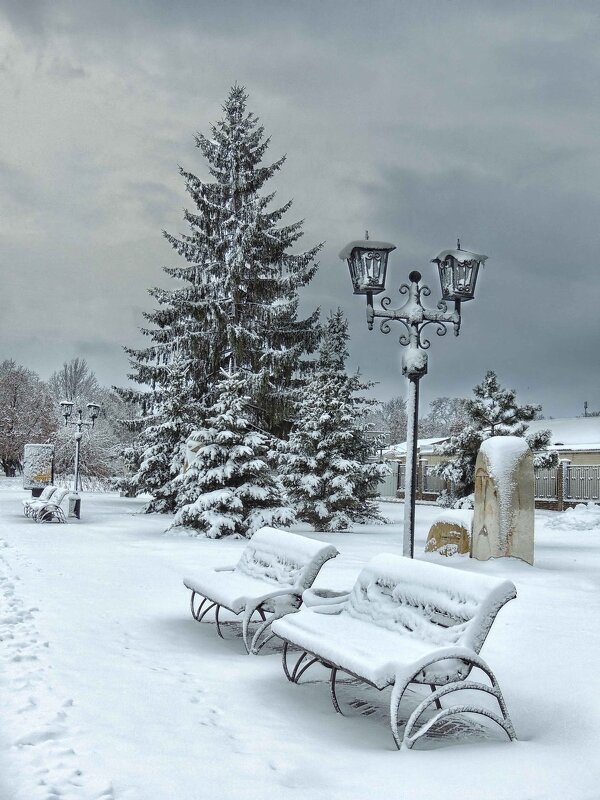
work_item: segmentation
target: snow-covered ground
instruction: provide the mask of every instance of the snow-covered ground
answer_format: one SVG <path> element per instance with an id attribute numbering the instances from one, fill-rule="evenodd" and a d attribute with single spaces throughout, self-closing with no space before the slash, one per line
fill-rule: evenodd
<path id="1" fill-rule="evenodd" d="M 82 520 L 63 525 L 38 525 L 22 516 L 20 499 L 27 496 L 17 481 L 3 481 L 0 492 L 0 800 L 220 800 L 238 798 L 355 798 L 473 798 L 589 800 L 600 797 L 597 751 L 600 740 L 600 512 L 591 508 L 567 513 L 537 512 L 535 567 L 511 559 L 477 564 L 463 557 L 426 556 L 455 568 L 511 577 L 519 595 L 500 612 L 482 652 L 500 681 L 520 741 L 512 744 L 475 720 L 449 726 L 445 734 L 408 753 L 395 751 L 386 718 L 388 697 L 351 682 L 341 687 L 347 717 L 333 713 L 324 673 L 308 674 L 300 687 L 286 682 L 276 648 L 258 657 L 246 656 L 235 626 L 228 626 L 226 641 L 217 638 L 213 624 L 198 624 L 191 617 L 182 578 L 196 567 L 233 563 L 245 543 L 163 536 L 165 517 L 138 515 L 142 502 L 107 494 L 83 495 Z M 324 566 L 316 585 L 342 588 L 351 585 L 361 565 L 377 552 L 401 552 L 402 504 L 381 504 L 392 525 L 359 528 L 352 534 L 311 535 L 334 543 L 342 555 Z M 435 505 L 417 507 L 417 552 L 421 558 L 429 523 L 440 511 Z"/>

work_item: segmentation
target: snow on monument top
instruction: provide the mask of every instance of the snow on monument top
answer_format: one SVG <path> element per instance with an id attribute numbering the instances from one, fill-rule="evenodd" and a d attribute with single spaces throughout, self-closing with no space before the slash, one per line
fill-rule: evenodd
<path id="1" fill-rule="evenodd" d="M 499 482 L 509 479 L 516 465 L 522 456 L 529 451 L 529 447 L 525 438 L 514 436 L 494 436 L 483 441 L 480 448 L 480 452 L 486 457 L 490 473 Z"/>
<path id="2" fill-rule="evenodd" d="M 525 438 L 513 436 L 496 436 L 486 440 L 481 444 L 480 453 L 485 458 L 490 476 L 496 480 L 500 501 L 500 511 L 503 530 L 508 530 L 509 521 L 508 516 L 510 511 L 511 497 L 515 484 L 515 470 L 518 463 L 530 449 Z"/>

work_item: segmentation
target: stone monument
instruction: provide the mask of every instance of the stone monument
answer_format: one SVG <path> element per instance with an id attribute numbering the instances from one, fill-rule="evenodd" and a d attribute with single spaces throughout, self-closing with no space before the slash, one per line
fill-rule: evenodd
<path id="1" fill-rule="evenodd" d="M 524 438 L 512 436 L 500 436 L 487 439 L 482 444 L 476 459 L 474 511 L 471 557 L 480 560 L 501 557 L 515 557 L 532 564 L 534 559 L 534 478 L 533 455 Z"/>
<path id="2" fill-rule="evenodd" d="M 430 527 L 424 552 L 437 552 L 442 555 L 447 556 L 470 553 L 471 545 L 471 533 L 473 512 L 469 510 L 457 510 L 449 509 L 437 516 Z"/>
<path id="3" fill-rule="evenodd" d="M 33 498 L 39 496 L 44 488 L 53 482 L 54 472 L 54 449 L 53 445 L 45 444 L 25 444 L 24 448 L 23 467 L 23 489 L 31 489 Z"/>

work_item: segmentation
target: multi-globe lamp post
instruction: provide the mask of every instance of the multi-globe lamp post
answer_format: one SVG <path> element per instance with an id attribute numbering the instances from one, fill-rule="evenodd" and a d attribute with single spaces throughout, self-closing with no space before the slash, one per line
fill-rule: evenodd
<path id="1" fill-rule="evenodd" d="M 75 420 L 70 419 L 75 404 L 71 401 L 62 400 L 60 403 L 62 414 L 65 420 L 65 427 L 71 425 L 76 427 L 75 440 L 75 453 L 74 476 L 73 487 L 74 499 L 73 508 L 69 510 L 75 517 L 80 518 L 80 507 L 81 501 L 77 494 L 79 486 L 80 451 L 81 447 L 82 432 L 84 427 L 88 427 L 93 428 L 101 407 L 95 403 L 87 403 L 87 407 L 89 416 L 89 420 L 83 420 L 83 413 L 81 407 L 77 411 L 77 416 Z"/>
<path id="2" fill-rule="evenodd" d="M 473 299 L 479 268 L 485 263 L 487 256 L 462 249 L 458 240 L 456 249 L 442 251 L 431 261 L 438 266 L 442 297 L 435 310 L 425 307 L 421 299 L 431 294 L 430 288 L 420 283 L 422 275 L 416 270 L 409 274 L 409 284 L 402 284 L 399 289 L 400 295 L 407 295 L 406 302 L 398 309 L 390 309 L 391 297 L 382 297 L 379 309 L 373 306 L 373 296 L 385 290 L 388 255 L 397 247 L 389 242 L 369 240 L 367 232 L 364 239 L 351 242 L 340 252 L 340 258 L 348 263 L 354 294 L 366 295 L 368 329 L 372 330 L 376 318 L 381 318 L 380 329 L 385 335 L 391 332 L 390 322 L 401 322 L 407 330 L 400 335 L 399 342 L 407 349 L 403 352 L 402 373 L 408 380 L 407 409 L 407 441 L 406 445 L 403 555 L 412 558 L 414 554 L 414 543 L 417 461 L 419 381 L 427 373 L 430 342 L 422 333 L 428 324 L 435 324 L 438 337 L 446 334 L 448 325 L 453 325 L 454 335 L 459 336 L 461 321 L 461 303 Z M 448 310 L 448 302 L 454 302 L 454 310 Z"/>

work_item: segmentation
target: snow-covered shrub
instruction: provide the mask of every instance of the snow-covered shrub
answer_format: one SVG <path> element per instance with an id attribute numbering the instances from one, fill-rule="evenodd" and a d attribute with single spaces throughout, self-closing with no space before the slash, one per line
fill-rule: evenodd
<path id="1" fill-rule="evenodd" d="M 456 495 L 444 488 L 439 495 L 437 499 L 437 505 L 444 508 L 454 508 L 456 503 L 458 499 Z"/>
<path id="2" fill-rule="evenodd" d="M 452 508 L 457 509 L 474 509 L 474 494 L 471 494 L 464 497 L 458 498 L 455 501 Z"/>
<path id="3" fill-rule="evenodd" d="M 526 438 L 529 445 L 535 452 L 534 465 L 548 467 L 557 464 L 557 453 L 546 449 L 550 442 L 551 434 L 549 430 L 539 432 L 526 436 L 527 422 L 535 419 L 541 410 L 540 406 L 529 405 L 519 406 L 516 401 L 516 394 L 514 390 L 501 388 L 496 373 L 488 370 L 482 382 L 473 389 L 474 399 L 470 399 L 465 402 L 465 409 L 470 421 L 446 442 L 440 444 L 435 448 L 437 453 L 445 457 L 441 463 L 432 466 L 432 472 L 451 482 L 458 498 L 474 492 L 474 473 L 477 454 L 483 441 L 494 436 L 517 436 Z"/>

